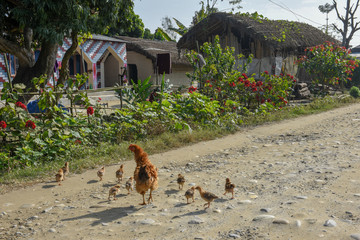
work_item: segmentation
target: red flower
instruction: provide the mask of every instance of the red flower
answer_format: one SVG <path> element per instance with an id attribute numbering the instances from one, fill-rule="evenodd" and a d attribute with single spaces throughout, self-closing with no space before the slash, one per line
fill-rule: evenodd
<path id="1" fill-rule="evenodd" d="M 234 87 L 237 85 L 233 82 L 228 84 L 230 85 L 228 86 Z"/>
<path id="2" fill-rule="evenodd" d="M 36 127 L 35 123 L 30 120 L 28 120 L 25 125 L 25 127 L 26 127 L 30 128 L 35 129 Z"/>
<path id="3" fill-rule="evenodd" d="M 248 79 L 248 76 L 244 73 L 241 75 L 246 79 Z"/>
<path id="4" fill-rule="evenodd" d="M 103 99 L 99 97 L 98 99 L 98 103 L 99 102 Z"/>
<path id="5" fill-rule="evenodd" d="M 92 106 L 89 106 L 87 109 L 87 113 L 88 117 L 89 115 L 93 115 L 94 114 L 94 110 Z"/>
<path id="6" fill-rule="evenodd" d="M 262 105 L 265 101 L 265 99 L 261 99 L 261 103 Z"/>
<path id="7" fill-rule="evenodd" d="M 206 80 L 206 83 L 210 83 L 210 80 Z"/>
<path id="8" fill-rule="evenodd" d="M 25 110 L 27 109 L 26 105 L 19 101 L 17 102 L 16 102 L 15 106 L 16 104 L 16 106 L 21 108 Z"/>
<path id="9" fill-rule="evenodd" d="M 79 139 L 75 140 L 75 142 L 73 143 L 77 144 L 81 144 L 82 143 L 81 140 L 77 140 Z"/>
<path id="10" fill-rule="evenodd" d="M 192 86 L 190 88 L 189 86 L 188 92 L 191 93 L 195 92 L 195 91 L 198 89 Z"/>
<path id="11" fill-rule="evenodd" d="M 0 130 L 1 128 L 4 129 L 8 126 L 7 125 L 5 121 L 0 121 Z"/>
<path id="12" fill-rule="evenodd" d="M 264 73 L 268 75 L 270 73 L 268 71 L 264 71 Z"/>
<path id="13" fill-rule="evenodd" d="M 212 87 L 212 84 L 207 85 L 210 87 Z"/>

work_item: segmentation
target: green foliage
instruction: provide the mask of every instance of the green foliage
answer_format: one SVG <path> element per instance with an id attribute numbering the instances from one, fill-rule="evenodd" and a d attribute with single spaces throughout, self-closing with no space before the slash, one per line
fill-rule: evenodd
<path id="1" fill-rule="evenodd" d="M 127 36 L 132 37 L 139 38 L 143 38 L 144 34 L 144 24 L 141 17 L 133 12 L 128 14 L 127 19 L 128 21 L 129 19 L 129 25 L 128 23 L 127 27 L 123 27 L 123 23 L 118 21 L 116 26 L 113 27 L 109 29 L 108 35 L 112 36 L 115 35 Z M 121 8 L 120 12 L 124 10 L 122 9 Z"/>
<path id="2" fill-rule="evenodd" d="M 146 28 L 145 28 L 143 36 L 144 39 L 148 39 L 152 40 L 154 38 L 154 34 L 151 33 L 150 29 Z"/>
<path id="3" fill-rule="evenodd" d="M 167 41 L 175 41 L 161 28 L 157 28 L 156 32 L 159 34 L 161 34 L 162 38 L 166 40 Z"/>
<path id="4" fill-rule="evenodd" d="M 358 87 L 354 86 L 352 86 L 349 92 L 350 95 L 355 98 L 359 98 L 360 96 L 360 91 Z"/>
<path id="5" fill-rule="evenodd" d="M 0 166 L 0 170 L 36 165 L 43 162 L 57 160 L 70 155 L 71 146 L 78 143 L 85 143 L 94 144 L 91 133 L 93 126 L 88 123 L 84 117 L 74 117 L 57 106 L 57 99 L 61 96 L 52 89 L 43 87 L 46 80 L 46 76 L 32 79 L 35 87 L 39 92 L 38 105 L 40 110 L 44 110 L 43 114 L 30 115 L 28 112 L 25 105 L 18 101 L 21 91 L 16 84 L 14 89 L 10 89 L 8 84 L 4 85 L 2 97 L 7 97 L 7 103 L 4 108 L 0 108 L 0 119 L 6 122 L 7 127 L 0 132 L 0 149 L 10 160 Z M 76 79 L 68 81 L 67 94 L 71 101 L 78 100 L 83 100 L 82 103 L 86 104 L 89 102 L 86 95 L 74 93 L 73 89 L 82 85 L 87 79 L 83 76 L 78 75 Z M 58 91 L 64 91 L 63 86 L 58 86 Z"/>
<path id="6" fill-rule="evenodd" d="M 131 79 L 132 84 L 132 88 L 127 88 L 120 90 L 115 90 L 116 94 L 117 92 L 117 97 L 120 98 L 120 92 L 122 92 L 124 99 L 125 103 L 132 104 L 141 102 L 146 101 L 150 95 L 152 86 L 152 84 L 150 81 L 151 77 L 149 75 L 149 77 L 142 81 L 143 80 L 138 79 L 137 83 L 132 80 Z"/>
<path id="7" fill-rule="evenodd" d="M 206 65 L 201 67 L 202 56 L 194 51 L 186 55 L 194 70 L 194 72 L 187 75 L 192 82 L 196 81 L 201 85 L 199 86 L 204 86 L 207 80 L 212 79 L 216 81 L 227 80 L 241 76 L 241 72 L 246 72 L 248 64 L 252 62 L 252 56 L 246 59 L 245 60 L 243 55 L 234 56 L 234 48 L 227 47 L 224 49 L 221 48 L 220 43 L 219 36 L 216 36 L 213 44 L 206 42 L 199 48 L 204 54 Z M 242 59 L 244 63 L 238 67 L 236 67 L 236 62 L 242 62 Z"/>

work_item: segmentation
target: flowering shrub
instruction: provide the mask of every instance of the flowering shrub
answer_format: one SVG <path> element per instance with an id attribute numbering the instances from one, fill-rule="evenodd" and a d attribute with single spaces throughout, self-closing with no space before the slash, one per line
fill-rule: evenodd
<path id="1" fill-rule="evenodd" d="M 190 88 L 189 86 L 188 92 L 191 93 L 195 92 L 197 89 L 196 87 L 191 86 Z"/>
<path id="2" fill-rule="evenodd" d="M 26 105 L 21 102 L 17 101 L 19 102 L 16 102 L 15 106 L 16 104 L 16 106 L 21 108 L 25 110 L 27 110 L 27 109 Z"/>
<path id="3" fill-rule="evenodd" d="M 351 76 L 355 68 L 359 66 L 359 61 L 353 58 L 349 55 L 351 51 L 343 47 L 337 46 L 336 44 L 329 42 L 325 42 L 327 43 L 304 49 L 306 54 L 298 59 L 299 66 L 304 68 L 309 73 L 313 75 L 313 82 L 322 84 L 327 85 L 331 85 L 340 84 L 342 85 L 348 81 L 351 81 Z"/>
<path id="4" fill-rule="evenodd" d="M 69 155 L 71 150 L 74 146 L 74 141 L 78 139 L 83 142 L 89 143 L 89 134 L 91 131 L 84 117 L 74 117 L 68 114 L 64 114 L 62 109 L 57 106 L 56 99 L 61 97 L 60 95 L 56 96 L 53 89 L 45 89 L 40 85 L 44 85 L 45 77 L 33 78 L 33 82 L 40 95 L 38 104 L 40 109 L 45 111 L 39 115 L 33 116 L 29 114 L 25 105 L 18 100 L 21 93 L 24 87 L 16 84 L 11 88 L 8 83 L 4 83 L 4 87 L 2 90 L 2 100 L 5 100 L 5 106 L 0 108 L 0 152 L 4 154 L 9 161 L 0 161 L 0 172 L 5 169 L 9 170 L 18 167 L 24 167 L 37 164 L 46 161 L 51 161 Z M 84 103 L 88 102 L 84 95 L 74 94 L 71 100 L 75 101 L 84 99 Z M 71 80 L 71 82 L 75 81 L 75 85 L 78 85 L 80 79 L 82 82 L 85 78 L 80 77 L 75 80 Z"/>
<path id="5" fill-rule="evenodd" d="M 4 129 L 8 126 L 7 125 L 5 121 L 0 121 L 0 129 Z"/>
<path id="6" fill-rule="evenodd" d="M 207 96 L 212 100 L 216 100 L 222 108 L 222 113 L 231 112 L 235 112 L 242 114 L 249 109 L 255 111 L 263 104 L 269 110 L 287 105 L 288 101 L 287 98 L 296 80 L 290 75 L 285 75 L 281 74 L 280 76 L 270 75 L 268 71 L 263 72 L 260 79 L 255 79 L 254 76 L 248 76 L 246 73 L 248 65 L 252 60 L 252 55 L 245 59 L 242 55 L 235 57 L 233 48 L 229 48 L 221 49 L 218 36 L 216 36 L 213 44 L 205 43 L 201 48 L 205 56 L 204 60 L 206 64 L 200 68 L 198 62 L 200 61 L 199 54 L 193 51 L 187 56 L 194 68 L 194 74 L 187 74 L 190 79 L 201 83 L 201 87 L 198 91 Z M 193 89 L 189 89 L 189 92 L 193 92 Z M 237 62 L 242 64 L 235 64 Z"/>
<path id="7" fill-rule="evenodd" d="M 33 121 L 29 120 L 28 120 L 25 125 L 25 127 L 35 129 L 36 127 L 35 123 Z"/>
<path id="8" fill-rule="evenodd" d="M 87 113 L 88 117 L 89 115 L 93 115 L 94 114 L 94 110 L 92 106 L 89 106 L 87 109 Z"/>

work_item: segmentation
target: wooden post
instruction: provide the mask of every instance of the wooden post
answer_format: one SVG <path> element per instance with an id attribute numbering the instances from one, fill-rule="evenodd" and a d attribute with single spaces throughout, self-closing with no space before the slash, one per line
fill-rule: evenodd
<path id="1" fill-rule="evenodd" d="M 11 78 L 9 66 L 7 58 L 6 53 L 3 53 L 3 54 L 5 61 L 5 65 L 7 73 L 8 79 L 8 80 L 10 87 L 11 93 L 13 89 L 12 88 Z"/>

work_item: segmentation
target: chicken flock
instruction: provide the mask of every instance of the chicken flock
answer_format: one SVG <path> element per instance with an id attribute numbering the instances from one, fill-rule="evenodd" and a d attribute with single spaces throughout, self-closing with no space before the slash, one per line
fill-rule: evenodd
<path id="1" fill-rule="evenodd" d="M 138 193 L 142 195 L 142 203 L 139 205 L 144 205 L 149 204 L 153 201 L 152 192 L 158 188 L 158 168 L 152 164 L 148 157 L 148 154 L 139 146 L 135 144 L 130 144 L 128 149 L 134 153 L 134 159 L 136 163 L 136 167 L 134 172 L 134 176 L 129 177 L 125 184 L 125 187 L 129 194 L 133 191 L 134 187 Z M 193 186 L 187 190 L 184 195 L 186 198 L 187 204 L 190 204 L 189 200 L 195 201 L 194 196 L 197 189 L 201 198 L 206 202 L 204 205 L 205 209 L 210 207 L 211 202 L 212 202 L 219 197 L 212 193 L 204 190 L 201 186 Z M 66 162 L 64 167 L 60 168 L 55 176 L 56 181 L 60 186 L 62 181 L 64 181 L 69 172 L 69 162 Z M 231 192 L 232 196 L 231 199 L 234 199 L 234 195 L 235 185 L 231 182 L 229 178 L 226 178 L 224 195 Z M 116 200 L 116 196 L 120 191 L 121 186 L 118 184 L 109 189 L 109 193 L 108 200 L 110 201 L 112 196 L 115 201 Z M 122 163 L 119 169 L 114 173 L 117 180 L 117 184 L 123 180 L 124 172 L 124 166 Z M 186 181 L 185 178 L 182 174 L 178 174 L 176 181 L 179 186 L 179 190 L 182 190 Z M 105 174 L 105 166 L 102 166 L 97 172 L 97 176 L 99 177 L 99 181 L 102 181 Z M 150 191 L 147 201 L 145 201 L 145 195 L 149 189 Z"/>

